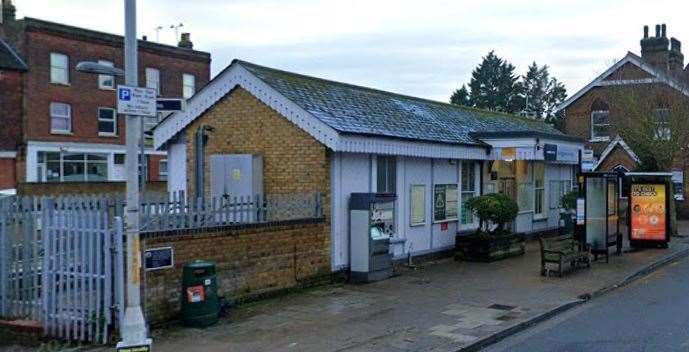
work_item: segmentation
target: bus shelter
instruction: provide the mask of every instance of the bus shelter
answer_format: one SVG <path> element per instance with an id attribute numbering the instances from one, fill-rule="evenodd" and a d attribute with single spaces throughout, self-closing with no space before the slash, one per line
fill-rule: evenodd
<path id="1" fill-rule="evenodd" d="M 605 255 L 607 263 L 609 259 L 609 247 L 617 247 L 618 253 L 621 251 L 622 237 L 620 230 L 620 217 L 618 205 L 621 175 L 617 173 L 603 172 L 586 172 L 579 175 L 579 197 L 577 201 L 577 225 L 580 243 L 585 243 L 597 259 L 598 255 Z"/>

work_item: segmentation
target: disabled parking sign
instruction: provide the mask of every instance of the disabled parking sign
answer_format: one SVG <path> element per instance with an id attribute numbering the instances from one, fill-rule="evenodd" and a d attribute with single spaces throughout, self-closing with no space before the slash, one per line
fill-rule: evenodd
<path id="1" fill-rule="evenodd" d="M 119 114 L 123 114 L 141 116 L 155 117 L 157 113 L 156 94 L 156 90 L 152 88 L 144 88 L 119 85 L 117 91 L 117 109 Z"/>

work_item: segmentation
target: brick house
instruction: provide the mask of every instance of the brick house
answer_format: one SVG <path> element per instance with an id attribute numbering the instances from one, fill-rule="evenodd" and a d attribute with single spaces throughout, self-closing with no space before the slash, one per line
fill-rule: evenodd
<path id="1" fill-rule="evenodd" d="M 330 240 L 314 242 L 313 246 L 328 246 L 333 271 L 345 270 L 349 265 L 349 246 L 348 203 L 352 192 L 384 192 L 397 194 L 393 254 L 398 259 L 454 249 L 455 235 L 468 233 L 476 229 L 478 221 L 465 206 L 467 200 L 477 195 L 498 192 L 504 193 L 516 200 L 521 209 L 512 229 L 519 233 L 535 233 L 559 227 L 559 199 L 571 188 L 582 143 L 578 138 L 565 135 L 544 122 L 511 115 L 468 108 L 312 77 L 235 60 L 189 101 L 187 110 L 170 116 L 159 124 L 154 131 L 155 147 L 167 150 L 170 167 L 168 191 L 184 191 L 195 197 L 230 197 L 213 184 L 229 177 L 237 180 L 244 176 L 237 170 L 213 170 L 212 157 L 229 154 L 259 154 L 262 158 L 262 188 L 265 195 L 319 192 L 324 195 L 324 213 Z"/>
<path id="2" fill-rule="evenodd" d="M 16 93 L 2 99 L 3 104 L 12 104 L 8 114 L 0 115 L 0 124 L 16 128 L 1 133 L 12 133 L 12 142 L 0 142 L 1 156 L 15 158 L 9 174 L 2 172 L 0 188 L 13 188 L 20 182 L 61 182 L 124 181 L 125 121 L 115 111 L 115 87 L 123 82 L 123 78 L 76 72 L 75 67 L 81 61 L 97 61 L 104 64 L 124 67 L 123 40 L 121 36 L 30 18 L 16 19 L 14 6 L 8 0 L 4 0 L 3 20 L 0 24 L 0 52 L 6 51 L 26 64 L 23 72 L 0 67 L 1 84 L 12 84 L 8 90 Z M 189 34 L 184 33 L 178 47 L 146 41 L 145 37 L 139 41 L 139 85 L 158 89 L 161 97 L 189 98 L 210 80 L 210 54 L 193 49 Z M 152 138 L 146 139 L 147 177 L 150 181 L 165 179 L 167 174 L 166 153 L 151 149 Z M 145 119 L 145 129 L 151 129 L 161 117 Z"/>
<path id="3" fill-rule="evenodd" d="M 680 41 L 675 38 L 667 38 L 666 25 L 656 25 L 654 36 L 649 36 L 648 26 L 644 27 L 644 34 L 640 42 L 641 56 L 628 52 L 625 57 L 618 61 L 596 78 L 561 104 L 557 109 L 565 114 L 564 132 L 570 135 L 577 136 L 586 141 L 586 147 L 592 150 L 595 158 L 593 164 L 593 171 L 610 171 L 615 170 L 632 171 L 639 165 L 640 159 L 631 147 L 616 133 L 620 127 L 621 107 L 616 104 L 617 97 L 615 91 L 619 86 L 633 89 L 646 97 L 649 103 L 657 101 L 660 93 L 667 99 L 689 99 L 689 90 L 686 85 L 689 81 L 689 66 L 685 67 Z M 684 160 L 675 160 L 673 170 L 657 170 L 673 172 L 673 181 L 676 185 L 676 199 L 683 200 L 686 184 L 684 180 L 687 166 Z M 658 112 L 658 116 L 662 116 L 662 110 L 666 108 L 659 102 L 653 113 Z M 687 208 L 681 204 L 678 209 Z"/>

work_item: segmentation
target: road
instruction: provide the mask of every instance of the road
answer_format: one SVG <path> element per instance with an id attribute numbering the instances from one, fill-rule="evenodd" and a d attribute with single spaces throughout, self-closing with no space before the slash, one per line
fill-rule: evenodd
<path id="1" fill-rule="evenodd" d="M 501 352 L 582 351 L 590 352 L 599 351 L 689 351 L 689 259 L 685 258 L 627 286 L 600 297 L 546 322 L 538 325 L 487 348 L 483 351 Z"/>

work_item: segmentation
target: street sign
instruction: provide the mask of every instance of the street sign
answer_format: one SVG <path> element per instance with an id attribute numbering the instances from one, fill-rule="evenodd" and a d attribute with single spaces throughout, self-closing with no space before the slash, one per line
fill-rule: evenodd
<path id="1" fill-rule="evenodd" d="M 117 109 L 119 114 L 154 117 L 157 115 L 156 106 L 156 90 L 152 88 L 144 88 L 119 85 L 117 91 Z"/>
<path id="2" fill-rule="evenodd" d="M 180 98 L 157 98 L 157 112 L 175 112 L 184 110 L 185 100 Z"/>

